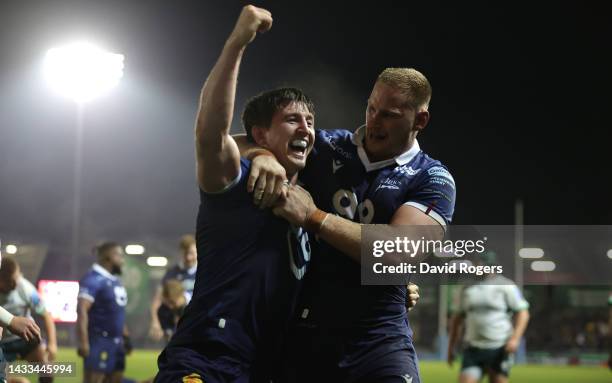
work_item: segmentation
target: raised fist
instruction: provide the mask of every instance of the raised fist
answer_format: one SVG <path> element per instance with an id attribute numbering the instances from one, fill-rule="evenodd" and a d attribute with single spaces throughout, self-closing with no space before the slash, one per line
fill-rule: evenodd
<path id="1" fill-rule="evenodd" d="M 229 40 L 241 47 L 243 47 L 253 41 L 257 33 L 263 33 L 269 30 L 272 25 L 272 17 L 270 12 L 262 8 L 260 8 L 250 5 L 248 5 L 243 8 L 235 26 L 230 36 Z"/>

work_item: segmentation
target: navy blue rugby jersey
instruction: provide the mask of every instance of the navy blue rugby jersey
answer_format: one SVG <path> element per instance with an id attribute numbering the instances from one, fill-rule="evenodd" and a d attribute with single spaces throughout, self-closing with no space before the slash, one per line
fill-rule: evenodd
<path id="1" fill-rule="evenodd" d="M 167 281 L 171 279 L 175 279 L 181 282 L 186 292 L 190 294 L 193 293 L 195 283 L 197 266 L 194 266 L 190 268 L 186 268 L 180 263 L 174 266 L 167 271 L 164 275 L 161 282 L 162 285 Z"/>
<path id="2" fill-rule="evenodd" d="M 90 337 L 95 336 L 99 336 L 115 338 L 122 336 L 125 322 L 125 310 L 128 300 L 127 293 L 118 276 L 112 274 L 100 265 L 96 263 L 92 268 L 79 282 L 79 290 L 78 297 L 91 301 L 92 305 L 88 313 L 88 332 Z"/>
<path id="3" fill-rule="evenodd" d="M 211 347 L 223 350 L 223 354 L 241 363 L 251 363 L 256 359 L 266 359 L 276 352 L 294 311 L 298 295 L 310 256 L 307 233 L 300 228 L 294 228 L 285 221 L 273 215 L 270 209 L 261 210 L 254 205 L 251 194 L 247 193 L 246 186 L 251 162 L 242 158 L 240 176 L 222 192 L 213 194 L 200 191 L 200 205 L 197 220 L 196 240 L 198 251 L 198 266 L 193 296 L 178 324 L 176 332 L 168 346 L 185 346 L 204 352 Z"/>
<path id="4" fill-rule="evenodd" d="M 423 152 L 416 140 L 411 149 L 396 158 L 373 163 L 369 161 L 362 144 L 365 128 L 361 127 L 355 133 L 345 130 L 317 130 L 315 145 L 304 170 L 299 173 L 300 181 L 311 194 L 317 206 L 323 210 L 363 224 L 388 224 L 394 213 L 403 205 L 409 205 L 421 210 L 444 226 L 450 223 L 453 213 L 455 201 L 455 182 L 446 167 Z M 384 335 L 405 334 L 406 311 L 405 307 L 407 291 L 406 286 L 361 286 L 360 265 L 322 240 L 311 238 L 312 259 L 297 313 L 301 319 L 340 329 L 366 329 L 367 333 Z"/>

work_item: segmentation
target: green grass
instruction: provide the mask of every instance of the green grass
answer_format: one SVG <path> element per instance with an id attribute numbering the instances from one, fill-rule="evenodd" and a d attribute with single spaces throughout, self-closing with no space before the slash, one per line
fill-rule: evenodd
<path id="1" fill-rule="evenodd" d="M 511 382 L 516 383 L 608 383 L 612 382 L 612 373 L 606 368 L 595 366 L 559 366 L 537 365 L 520 365 L 513 368 L 511 376 Z M 159 351 L 137 350 L 129 356 L 127 362 L 126 377 L 141 380 L 153 377 L 156 372 L 156 359 Z M 420 363 L 422 382 L 427 383 L 452 383 L 457 381 L 459 364 L 455 363 L 452 369 L 442 362 L 433 362 L 428 361 Z M 59 350 L 58 361 L 76 363 L 76 377 L 55 378 L 55 382 L 60 383 L 64 382 L 73 383 L 82 381 L 82 362 L 74 349 L 63 348 Z M 31 382 L 37 382 L 33 377 L 29 377 Z"/>
<path id="2" fill-rule="evenodd" d="M 606 368 L 599 366 L 568 366 L 546 365 L 518 365 L 511 370 L 510 381 L 513 383 L 608 383 L 612 382 L 612 373 Z M 457 382 L 460 364 L 457 362 L 451 370 L 445 362 L 420 362 L 421 376 L 423 383 L 448 383 Z"/>

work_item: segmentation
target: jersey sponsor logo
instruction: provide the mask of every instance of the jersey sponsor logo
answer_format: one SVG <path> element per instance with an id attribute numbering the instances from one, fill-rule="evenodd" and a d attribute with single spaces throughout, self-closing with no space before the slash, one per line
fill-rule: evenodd
<path id="1" fill-rule="evenodd" d="M 454 179 L 450 173 L 443 167 L 439 166 L 435 166 L 427 170 L 428 175 L 432 176 L 432 181 L 437 179 L 437 183 L 450 183 L 454 188 L 455 184 L 455 183 Z M 443 182 L 443 180 L 447 180 L 449 182 Z"/>
<path id="2" fill-rule="evenodd" d="M 399 190 L 400 188 L 399 186 L 401 182 L 398 180 L 390 178 L 383 180 L 377 187 L 375 191 L 377 191 L 380 189 Z"/>
<path id="3" fill-rule="evenodd" d="M 404 381 L 407 383 L 412 383 L 413 379 L 409 374 L 405 374 L 407 375 L 400 376 L 404 379 Z"/>
<path id="4" fill-rule="evenodd" d="M 183 383 L 204 383 L 204 382 L 200 375 L 196 373 L 193 373 L 183 377 L 182 380 Z"/>
<path id="5" fill-rule="evenodd" d="M 340 169 L 344 165 L 341 161 L 337 160 L 333 160 L 332 163 L 333 174 L 335 174 L 339 168 Z"/>

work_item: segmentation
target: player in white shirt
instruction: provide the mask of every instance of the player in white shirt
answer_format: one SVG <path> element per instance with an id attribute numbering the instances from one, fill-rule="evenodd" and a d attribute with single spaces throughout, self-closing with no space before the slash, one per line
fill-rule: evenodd
<path id="1" fill-rule="evenodd" d="M 455 356 L 454 350 L 458 340 L 462 325 L 465 324 L 463 359 L 459 383 L 475 383 L 481 380 L 484 374 L 488 374 L 490 383 L 504 383 L 508 381 L 510 368 L 513 362 L 513 355 L 518 348 L 521 339 L 527 326 L 529 315 L 528 311 L 529 305 L 518 288 L 511 280 L 500 275 L 489 275 L 482 281 L 466 287 L 462 293 L 459 313 L 453 316 L 450 328 L 448 352 L 448 361 L 451 366 Z"/>
<path id="2" fill-rule="evenodd" d="M 17 262 L 11 258 L 5 258 L 0 268 L 0 304 L 9 314 L 14 316 L 11 323 L 16 321 L 25 323 L 25 329 L 14 326 L 8 326 L 2 337 L 0 344 L 6 361 L 10 362 L 20 358 L 32 362 L 46 363 L 55 359 L 57 348 L 55 325 L 50 314 L 46 309 L 35 287 L 21 275 Z M 33 322 L 31 315 L 32 311 L 44 318 L 48 343 L 46 347 L 41 343 L 40 330 Z M 50 381 L 50 378 L 40 378 L 41 381 Z"/>

